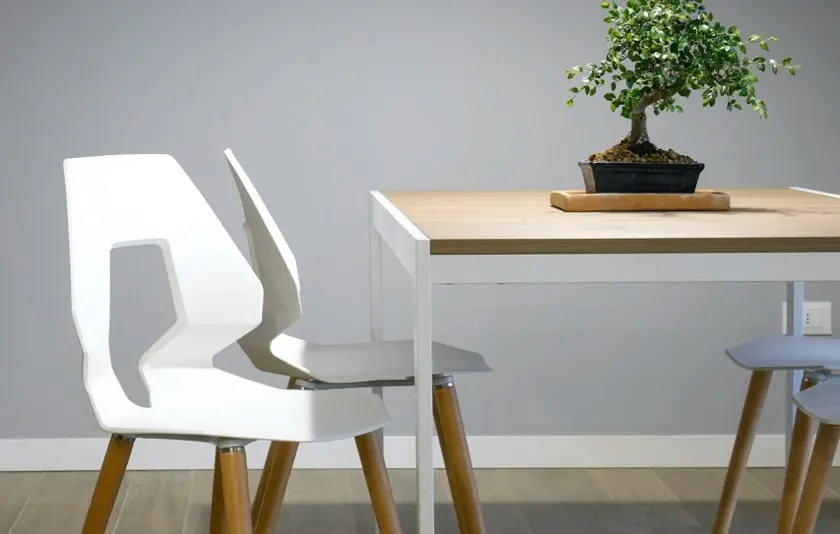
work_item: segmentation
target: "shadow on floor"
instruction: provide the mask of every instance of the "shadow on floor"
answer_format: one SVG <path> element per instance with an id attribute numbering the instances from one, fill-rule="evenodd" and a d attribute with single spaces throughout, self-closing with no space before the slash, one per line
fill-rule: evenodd
<path id="1" fill-rule="evenodd" d="M 641 503 L 591 502 L 569 503 L 523 503 L 484 503 L 484 514 L 488 534 L 708 534 L 712 528 L 717 502 L 676 502 Z M 321 534 L 325 532 L 358 533 L 374 533 L 374 522 L 371 507 L 364 504 L 328 505 L 284 504 L 275 534 Z M 778 502 L 743 502 L 739 504 L 730 534 L 775 534 Z M 825 500 L 815 534 L 835 534 L 840 531 L 840 500 Z M 439 503 L 436 507 L 436 534 L 459 534 L 454 513 L 450 505 Z M 399 512 L 404 534 L 416 534 L 414 504 L 399 504 Z M 208 529 L 209 506 L 203 512 L 204 518 L 196 531 L 206 533 Z"/>

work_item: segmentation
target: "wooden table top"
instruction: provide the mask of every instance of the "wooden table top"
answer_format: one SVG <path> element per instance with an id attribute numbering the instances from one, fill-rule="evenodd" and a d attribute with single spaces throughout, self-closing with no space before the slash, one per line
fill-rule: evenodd
<path id="1" fill-rule="evenodd" d="M 840 252 L 840 199 L 791 189 L 724 189 L 731 197 L 731 212 L 616 212 L 578 213 L 564 212 L 549 205 L 549 190 L 485 191 L 395 191 L 381 193 L 429 238 L 432 254 L 553 254 L 576 253 L 724 253 L 753 252 Z"/>

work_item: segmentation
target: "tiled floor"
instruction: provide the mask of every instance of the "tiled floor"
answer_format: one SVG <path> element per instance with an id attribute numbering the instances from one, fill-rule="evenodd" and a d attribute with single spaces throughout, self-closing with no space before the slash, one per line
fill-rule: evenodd
<path id="1" fill-rule="evenodd" d="M 489 534 L 623 534 L 709 533 L 724 473 L 722 469 L 621 470 L 478 470 L 477 476 Z M 207 533 L 212 473 L 205 471 L 183 472 L 129 472 L 112 516 L 109 532 L 123 534 Z M 96 473 L 0 473 L 0 533 L 29 534 L 66 534 L 80 532 Z M 361 471 L 327 471 L 299 470 L 294 473 L 276 533 L 298 534 L 373 533 L 373 520 Z M 774 533 L 783 473 L 782 469 L 751 469 L 744 482 L 732 534 Z M 414 533 L 413 471 L 394 470 L 391 475 L 405 534 Z M 840 529 L 840 469 L 833 471 L 816 532 L 835 533 Z M 443 472 L 437 472 L 437 533 L 454 534 L 458 533 Z M 260 472 L 251 472 L 252 494 Z"/>

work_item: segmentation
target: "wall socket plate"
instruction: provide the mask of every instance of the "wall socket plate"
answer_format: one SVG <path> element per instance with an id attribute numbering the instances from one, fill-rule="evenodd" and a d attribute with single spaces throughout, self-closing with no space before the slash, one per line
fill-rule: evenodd
<path id="1" fill-rule="evenodd" d="M 803 327 L 803 333 L 807 336 L 828 336 L 832 335 L 832 323 L 831 302 L 821 301 L 806 301 L 803 306 L 804 310 Z M 787 302 L 782 302 L 782 330 L 785 335 L 787 334 Z"/>

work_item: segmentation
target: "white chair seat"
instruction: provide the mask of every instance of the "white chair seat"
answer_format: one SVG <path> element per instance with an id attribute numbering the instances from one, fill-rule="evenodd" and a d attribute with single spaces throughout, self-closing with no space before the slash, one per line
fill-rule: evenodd
<path id="1" fill-rule="evenodd" d="M 805 370 L 828 369 L 840 369 L 840 339 L 830 338 L 783 336 L 779 335 L 755 339 L 741 345 L 726 350 L 726 354 L 739 366 L 752 370 L 785 370 L 790 369 Z"/>
<path id="2" fill-rule="evenodd" d="M 394 380 L 403 380 L 414 376 L 414 340 L 405 340 L 340 344 L 317 344 L 282 334 L 271 342 L 270 349 L 275 358 L 264 358 L 259 360 L 261 370 L 268 372 L 285 373 L 289 364 L 301 372 L 299 378 L 313 379 L 328 383 L 349 383 Z M 440 343 L 435 342 L 432 347 L 433 355 L 433 374 L 440 375 L 487 372 L 491 369 L 480 354 Z"/>
<path id="3" fill-rule="evenodd" d="M 103 429 L 112 433 L 127 435 L 144 435 L 179 436 L 189 439 L 228 437 L 239 439 L 306 442 L 340 440 L 377 430 L 389 423 L 389 416 L 382 401 L 369 390 L 348 390 L 312 391 L 277 389 L 211 367 L 211 369 L 155 370 L 146 377 L 151 392 L 164 392 L 150 397 L 153 409 L 135 405 L 133 410 L 118 406 L 111 414 L 106 408 L 100 415 Z"/>
<path id="4" fill-rule="evenodd" d="M 825 382 L 797 393 L 793 397 L 794 403 L 804 412 L 812 418 L 820 422 L 835 425 L 840 424 L 840 380 L 834 378 Z"/>

